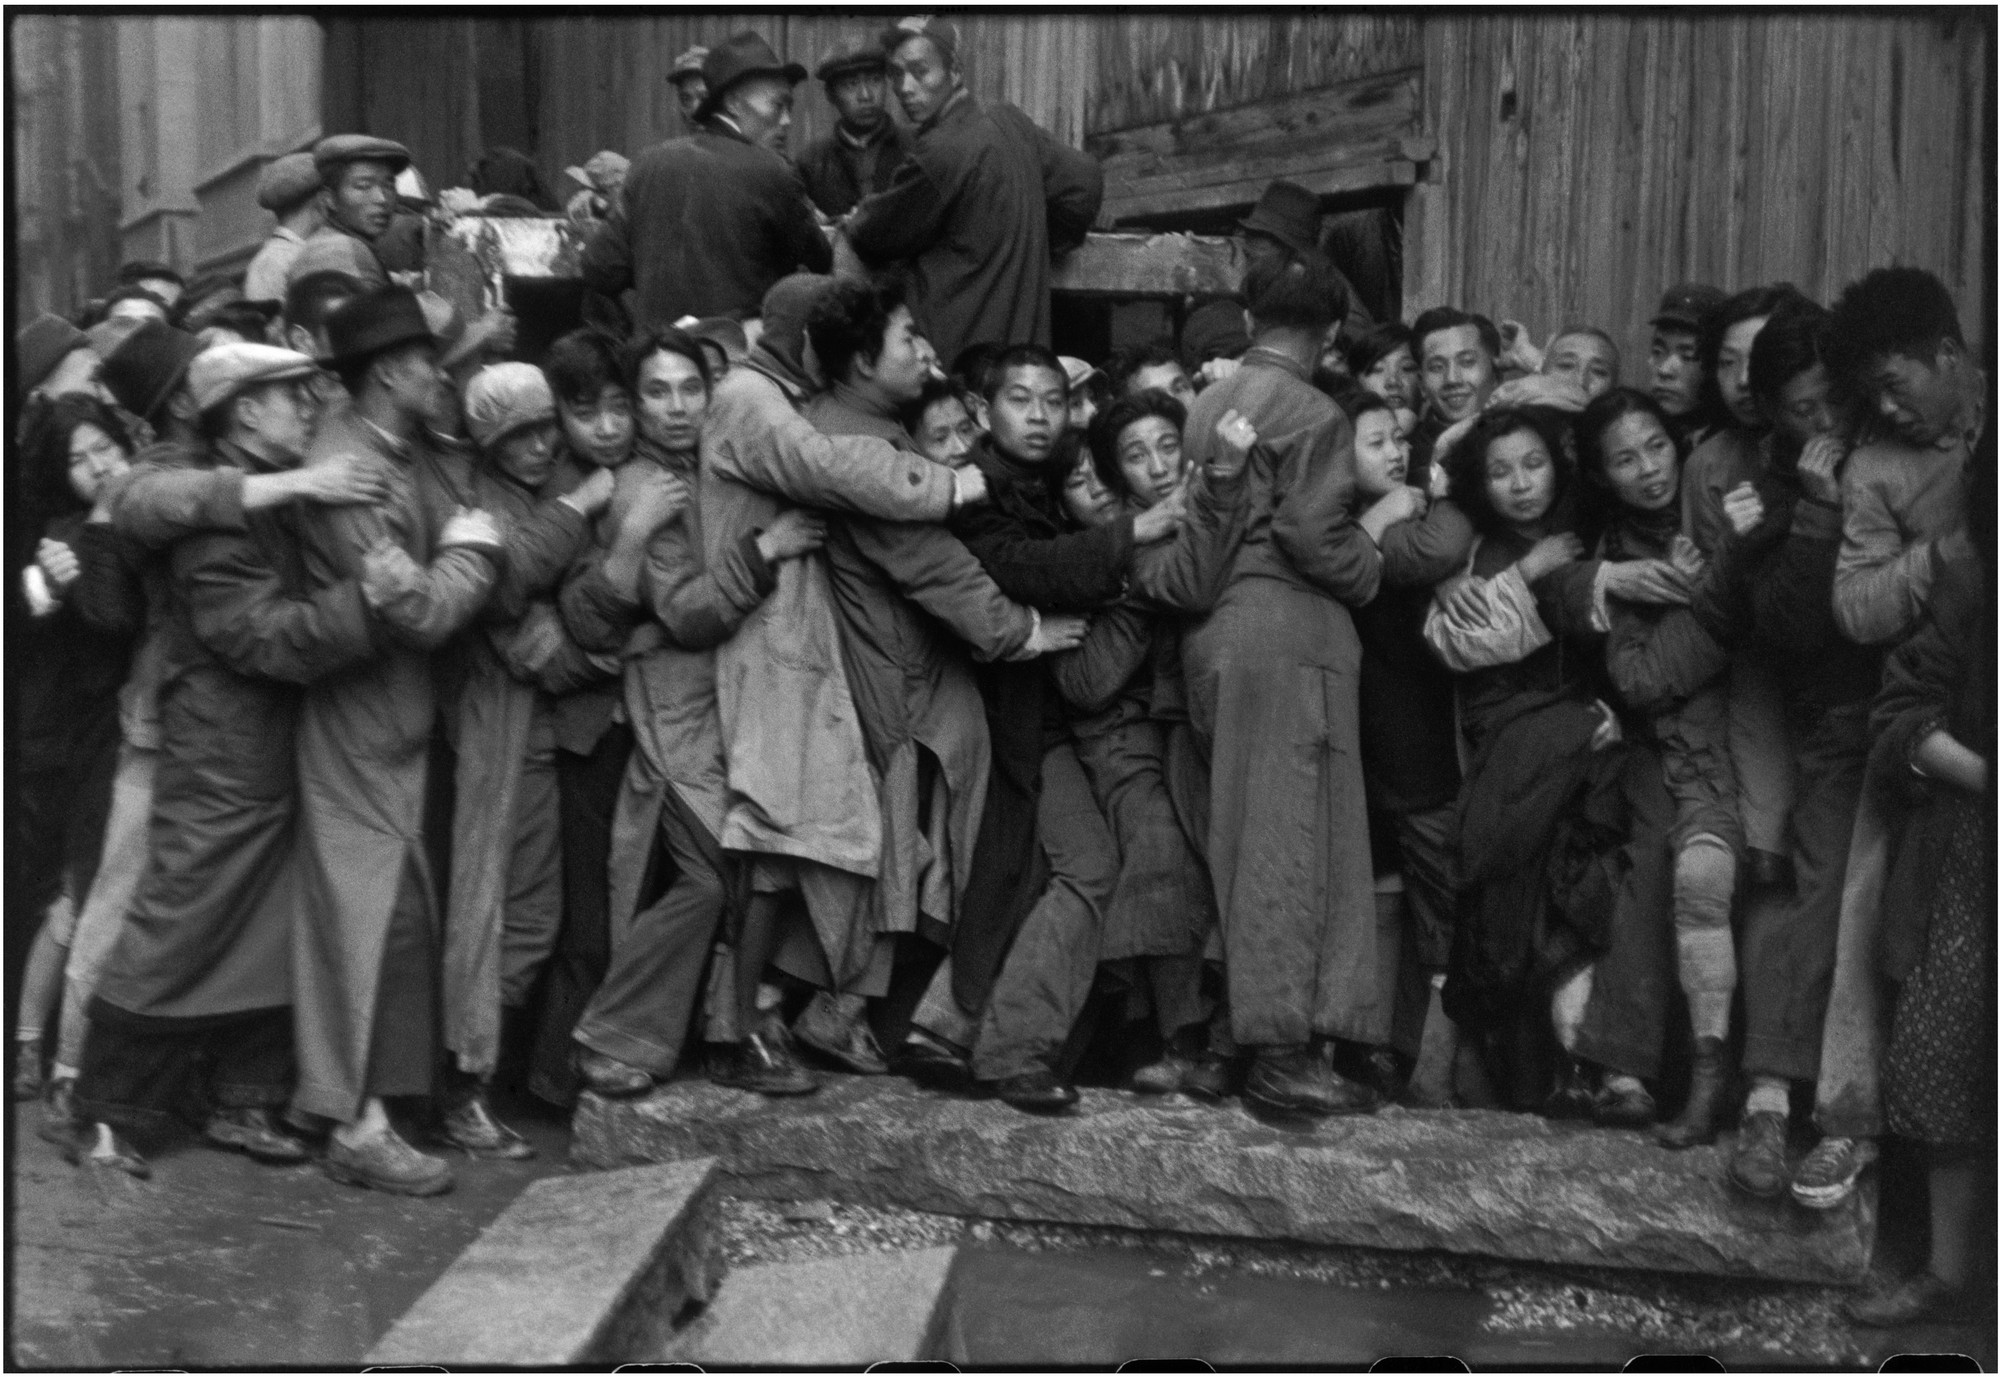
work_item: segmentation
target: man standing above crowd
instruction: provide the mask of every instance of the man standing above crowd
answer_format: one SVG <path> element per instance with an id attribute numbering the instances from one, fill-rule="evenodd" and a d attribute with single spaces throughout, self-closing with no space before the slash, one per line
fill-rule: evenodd
<path id="1" fill-rule="evenodd" d="M 955 25 L 940 19 L 911 19 L 883 34 L 894 91 L 917 136 L 909 158 L 887 190 L 863 200 L 847 222 L 847 239 L 861 259 L 873 267 L 912 259 L 918 324 L 944 360 L 955 360 L 969 344 L 1050 343 L 1050 256 L 1080 245 L 1102 203 L 1104 175 L 1094 158 L 1064 146 L 1012 105 L 981 105 L 965 87 Z"/>
<path id="2" fill-rule="evenodd" d="M 261 171 L 256 193 L 257 204 L 277 216 L 277 223 L 246 269 L 242 294 L 247 301 L 282 303 L 291 269 L 303 249 L 307 238 L 325 223 L 319 172 L 311 153 L 297 152 L 272 160 Z"/>
<path id="3" fill-rule="evenodd" d="M 365 252 L 354 255 L 354 274 L 369 288 L 386 286 L 390 280 L 378 254 L 378 243 L 391 225 L 396 205 L 395 179 L 411 162 L 410 152 L 400 143 L 363 134 L 341 134 L 323 138 L 314 148 L 311 155 L 322 186 L 321 201 L 325 222 L 307 238 L 307 245 L 330 236 L 356 241 Z"/>
<path id="4" fill-rule="evenodd" d="M 826 216 L 837 218 L 850 212 L 862 197 L 887 189 L 908 154 L 909 136 L 892 118 L 887 103 L 886 58 L 879 45 L 865 40 L 834 47 L 814 70 L 839 116 L 834 130 L 809 145 L 797 158 L 797 169 L 815 205 Z"/>
<path id="5" fill-rule="evenodd" d="M 678 112 L 691 132 L 699 128 L 697 112 L 708 95 L 708 87 L 704 75 L 704 65 L 709 53 L 709 48 L 696 45 L 677 57 L 667 79 L 674 88 Z"/>
<path id="6" fill-rule="evenodd" d="M 798 177 L 782 158 L 791 121 L 792 89 L 806 74 L 799 64 L 781 62 L 761 36 L 746 30 L 707 53 L 702 72 L 708 93 L 695 112 L 701 126 L 692 136 L 655 145 L 638 156 L 628 174 L 622 203 L 593 234 L 583 253 L 582 276 L 588 289 L 614 297 L 629 287 L 636 288 L 635 324 L 642 332 L 663 328 L 686 316 L 756 317 L 767 289 L 795 268 L 824 273 L 832 266 L 831 250 Z"/>

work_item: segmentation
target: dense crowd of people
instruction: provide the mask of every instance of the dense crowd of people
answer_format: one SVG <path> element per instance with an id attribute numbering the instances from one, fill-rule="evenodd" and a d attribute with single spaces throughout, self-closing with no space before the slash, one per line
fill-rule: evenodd
<path id="1" fill-rule="evenodd" d="M 1204 304 L 1172 338 L 1093 361 L 1051 352 L 1050 256 L 1082 241 L 1103 196 L 1095 160 L 964 88 L 953 25 L 932 18 L 832 52 L 817 68 L 840 124 L 787 162 L 791 99 L 805 72 L 747 32 L 673 67 L 690 135 L 573 169 L 587 323 L 534 350 L 503 308 L 469 319 L 421 287 L 427 216 L 554 212 L 530 162 L 500 149 L 428 202 L 399 143 L 342 133 L 266 166 L 259 196 L 279 223 L 242 277 L 185 284 L 166 264 L 132 264 L 84 320 L 43 316 L 17 334 L 14 891 L 38 927 L 17 970 L 15 1088 L 75 1161 L 134 1172 L 181 1121 L 213 1144 L 413 1196 L 451 1187 L 437 1141 L 480 1159 L 532 1152 L 489 1099 L 508 1047 L 523 1047 L 539 1097 L 634 1096 L 682 1073 L 770 1096 L 811 1094 L 831 1067 L 1064 1113 L 1081 1078 L 1308 1117 L 1476 1103 L 1650 1131 L 1664 1152 L 1717 1141 L 1736 1190 L 1835 1208 L 1893 1133 L 1930 1154 L 1931 1263 L 1857 1314 L 1908 1319 L 1961 1296 L 1993 1115 L 1992 485 L 1990 394 L 1944 286 L 1915 268 L 1876 269 L 1822 306 L 1788 285 L 1666 291 L 1643 367 L 1619 359 L 1620 321 L 1566 325 L 1548 343 L 1454 305 L 1375 323 L 1321 244 L 1317 198 L 1279 181 L 1244 221 L 1241 299 Z"/>

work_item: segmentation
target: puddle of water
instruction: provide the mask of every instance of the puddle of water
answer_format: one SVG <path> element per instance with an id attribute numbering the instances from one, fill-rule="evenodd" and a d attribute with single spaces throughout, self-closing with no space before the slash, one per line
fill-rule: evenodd
<path id="1" fill-rule="evenodd" d="M 1618 1333 L 1571 1332 L 1545 1338 L 1483 1332 L 1493 1302 L 1480 1291 L 1423 1288 L 1355 1289 L 1316 1281 L 1197 1269 L 1185 1257 L 1133 1247 L 1037 1253 L 998 1244 L 961 1249 L 940 1356 L 964 1366 L 1112 1366 L 1135 1359 L 1198 1359 L 1219 1366 L 1366 1366 L 1383 1357 L 1452 1354 L 1475 1366 L 1619 1366 L 1642 1348 Z"/>

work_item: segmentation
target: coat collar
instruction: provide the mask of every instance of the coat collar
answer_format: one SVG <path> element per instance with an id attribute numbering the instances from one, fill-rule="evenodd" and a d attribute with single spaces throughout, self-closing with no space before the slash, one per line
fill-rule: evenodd
<path id="1" fill-rule="evenodd" d="M 716 113 L 703 123 L 703 131 L 718 137 L 738 142 L 746 145 L 757 146 L 726 114 Z"/>
<path id="2" fill-rule="evenodd" d="M 978 106 L 969 89 L 962 87 L 949 98 L 944 106 L 923 125 L 919 127 L 918 133 L 926 133 L 971 119 L 977 112 Z"/>
<path id="3" fill-rule="evenodd" d="M 1278 351 L 1254 345 L 1241 356 L 1241 363 L 1245 366 L 1260 366 L 1277 368 L 1290 374 L 1302 381 L 1309 381 L 1309 375 L 1306 369 L 1295 359 Z"/>

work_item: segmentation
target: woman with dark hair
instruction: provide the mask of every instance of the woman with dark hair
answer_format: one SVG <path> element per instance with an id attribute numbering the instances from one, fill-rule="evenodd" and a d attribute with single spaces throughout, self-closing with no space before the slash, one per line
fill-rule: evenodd
<path id="1" fill-rule="evenodd" d="M 93 396 L 69 393 L 38 410 L 25 446 L 24 502 L 41 534 L 35 561 L 20 575 L 31 619 L 16 649 L 27 667 L 20 684 L 20 753 L 12 841 L 28 864 L 27 886 L 12 911 L 40 925 L 32 932 L 12 930 L 9 944 L 28 953 L 19 994 L 12 1094 L 29 1099 L 42 1090 L 43 1036 L 60 999 L 70 941 L 98 865 L 121 737 L 117 704 L 145 612 L 134 563 L 113 535 L 103 503 L 106 486 L 129 467 L 133 441 L 116 411 Z"/>
<path id="2" fill-rule="evenodd" d="M 1470 758 L 1460 799 L 1459 916 L 1443 1007 L 1460 1026 L 1481 1036 L 1520 1108 L 1543 1099 L 1541 1063 L 1550 1026 L 1566 1056 L 1544 1112 L 1627 1125 L 1649 1119 L 1653 1106 L 1641 1080 L 1656 1073 L 1664 1027 L 1671 870 L 1665 838 L 1671 813 L 1657 757 L 1648 747 L 1625 740 L 1619 717 L 1607 703 L 1601 640 L 1590 615 L 1596 578 L 1564 513 L 1570 474 L 1564 454 L 1529 412 L 1504 407 L 1485 413 L 1451 455 L 1451 488 L 1479 535 L 1468 570 L 1483 594 L 1488 623 L 1466 621 L 1440 599 L 1426 618 L 1424 636 L 1448 667 L 1462 674 L 1459 705 Z M 1593 1096 L 1578 1058 L 1605 1068 L 1603 1088 Z"/>
<path id="3" fill-rule="evenodd" d="M 1202 991 L 1203 953 L 1215 924 L 1214 894 L 1203 858 L 1207 775 L 1189 728 L 1180 662 L 1181 625 L 1209 610 L 1241 536 L 1244 486 L 1240 470 L 1228 477 L 1189 474 L 1181 442 L 1186 413 L 1176 397 L 1149 388 L 1120 398 L 1094 420 L 1088 439 L 1095 472 L 1115 501 L 1109 512 L 1142 512 L 1169 501 L 1186 502 L 1189 519 L 1177 538 L 1137 552 L 1128 596 L 1093 619 L 1082 645 L 1050 662 L 1058 690 L 1069 705 L 1075 748 L 1096 800 L 1117 838 L 1120 870 L 1104 918 L 1100 962 L 1116 963 L 1140 1002 L 1149 1003 L 1165 1052 L 1132 1073 L 1131 1086 L 1142 1093 L 1184 1092 L 1213 1100 L 1228 1090 L 1222 1052 L 1209 1037 Z M 1243 441 L 1244 430 L 1232 426 L 1231 439 Z"/>
<path id="4" fill-rule="evenodd" d="M 1618 387 L 1585 409 L 1575 427 L 1580 464 L 1607 513 L 1598 547 L 1601 595 L 1593 614 L 1609 633 L 1607 660 L 1611 678 L 1640 729 L 1660 752 L 1675 811 L 1672 831 L 1674 928 L 1680 984 L 1688 1003 L 1694 1039 L 1693 1081 L 1682 1114 L 1655 1135 L 1666 1147 L 1683 1148 L 1713 1141 L 1727 1075 L 1723 1052 L 1737 980 L 1730 914 L 1742 837 L 1729 735 L 1728 653 L 1684 609 L 1684 586 L 1703 573 L 1703 560 L 1681 530 L 1680 450 L 1667 415 L 1650 396 L 1635 389 Z M 1622 583 L 1638 597 L 1613 592 Z"/>
<path id="5" fill-rule="evenodd" d="M 1411 328 L 1394 320 L 1374 327 L 1347 346 L 1345 357 L 1350 376 L 1364 390 L 1391 403 L 1401 433 L 1407 437 L 1415 427 L 1420 400 L 1419 371 L 1414 352 L 1415 343 Z"/>

